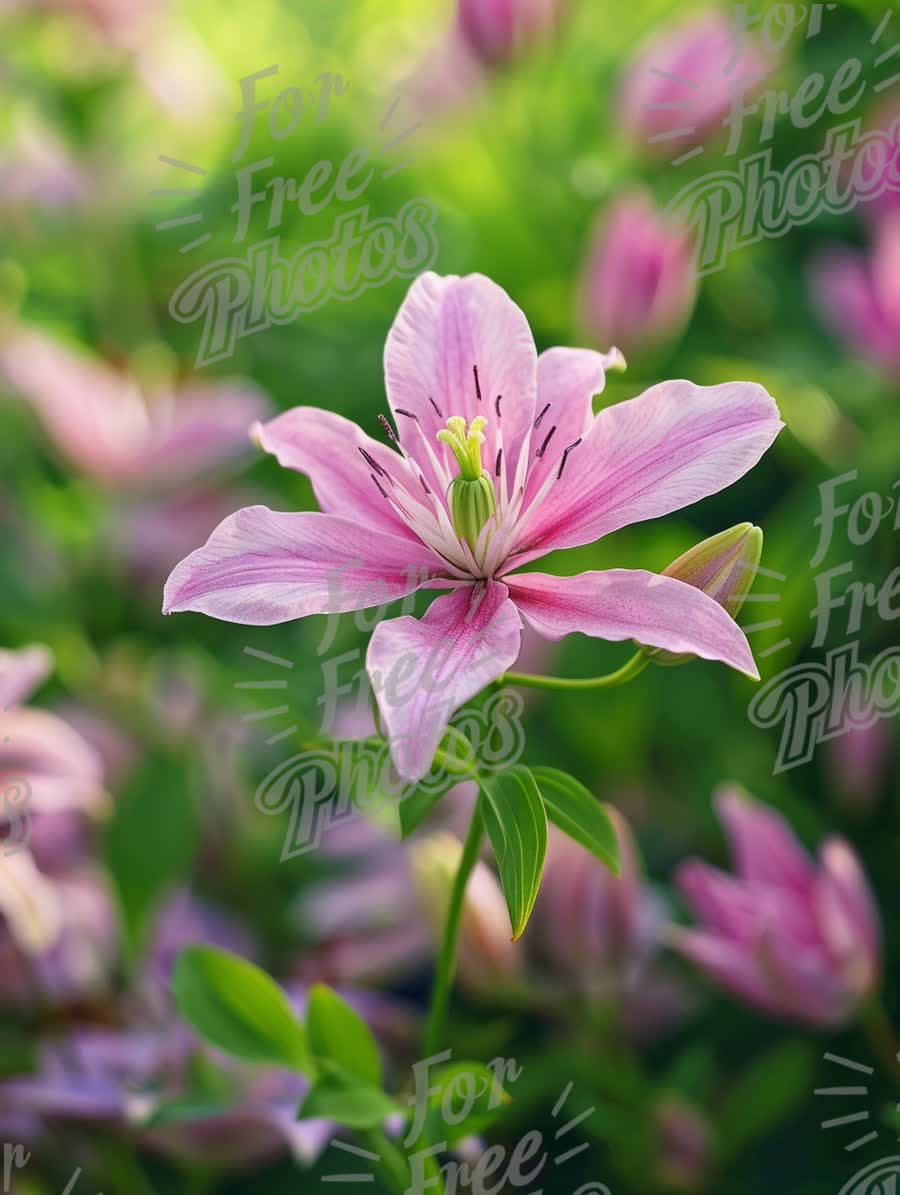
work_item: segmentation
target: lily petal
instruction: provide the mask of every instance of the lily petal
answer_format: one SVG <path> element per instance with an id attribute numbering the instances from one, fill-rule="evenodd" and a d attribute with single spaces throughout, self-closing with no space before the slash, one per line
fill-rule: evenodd
<path id="1" fill-rule="evenodd" d="M 0 712 L 20 704 L 46 679 L 52 668 L 52 656 L 48 649 L 39 645 L 31 645 L 18 650 L 8 650 L 0 649 Z"/>
<path id="2" fill-rule="evenodd" d="M 362 521 L 372 527 L 406 538 L 413 538 L 413 534 L 383 491 L 390 493 L 390 482 L 384 476 L 399 480 L 409 490 L 418 490 L 419 484 L 406 461 L 396 452 L 368 436 L 351 420 L 320 408 L 296 407 L 263 424 L 255 424 L 251 433 L 265 451 L 274 454 L 282 466 L 296 470 L 309 476 L 317 500 L 323 512 Z M 374 463 L 374 467 L 365 460 L 364 452 Z"/>
<path id="3" fill-rule="evenodd" d="M 774 810 L 748 797 L 734 785 L 719 790 L 714 799 L 718 815 L 726 829 L 731 844 L 736 872 L 742 880 L 752 884 L 769 885 L 806 897 L 812 892 L 815 880 L 815 868 L 811 858 L 804 849 L 783 817 Z"/>
<path id="4" fill-rule="evenodd" d="M 627 525 L 668 514 L 728 487 L 756 464 L 783 426 L 773 399 L 761 385 L 737 382 L 701 388 L 685 380 L 659 383 L 637 398 L 600 411 L 583 443 L 571 453 L 564 472 L 524 524 L 517 549 L 521 563 L 555 549 L 586 544 Z"/>
<path id="5" fill-rule="evenodd" d="M 225 621 L 268 626 L 313 614 L 345 612 L 380 605 L 412 593 L 428 580 L 441 574 L 440 562 L 430 550 L 411 541 L 363 527 L 358 522 L 316 512 L 296 513 L 274 512 L 263 506 L 252 506 L 234 513 L 218 526 L 205 545 L 184 559 L 173 571 L 165 587 L 163 611 L 193 610 Z"/>
<path id="6" fill-rule="evenodd" d="M 413 782 L 426 774 L 453 712 L 515 663 L 520 647 L 521 621 L 504 584 L 489 582 L 461 588 L 434 601 L 421 621 L 409 616 L 379 623 L 371 636 L 366 665 L 390 740 L 393 762 L 402 777 Z"/>
<path id="7" fill-rule="evenodd" d="M 18 789 L 17 781 L 24 780 L 29 788 L 22 794 L 24 810 L 41 813 L 75 809 L 98 815 L 109 807 L 109 799 L 102 786 L 103 764 L 100 753 L 60 718 L 45 709 L 19 707 L 2 715 L 2 740 L 0 744 L 0 787 L 8 786 L 8 804 Z"/>
<path id="8" fill-rule="evenodd" d="M 757 680 L 759 675 L 746 637 L 723 608 L 701 591 L 674 579 L 641 570 L 613 570 L 582 573 L 573 577 L 559 577 L 538 573 L 517 574 L 503 578 L 513 601 L 537 632 L 545 638 L 556 640 L 574 632 L 613 641 L 636 640 L 647 645 L 723 662 Z"/>
<path id="9" fill-rule="evenodd" d="M 479 414 L 486 418 L 484 457 L 485 470 L 494 473 L 501 442 L 503 450 L 501 469 L 508 478 L 514 478 L 520 453 L 526 449 L 535 415 L 537 355 L 528 322 L 523 312 L 498 285 L 482 275 L 440 277 L 431 272 L 421 275 L 411 286 L 388 335 L 384 358 L 387 394 L 404 445 L 424 468 L 427 463 L 418 449 L 423 437 L 429 446 L 436 447 L 435 436 L 450 416 L 459 415 L 470 421 Z M 443 493 L 446 487 L 428 466 L 428 480 Z M 449 461 L 449 448 L 439 445 L 439 460 Z M 477 394 L 473 367 L 477 367 L 480 401 Z"/>
<path id="10" fill-rule="evenodd" d="M 537 418 L 541 421 L 532 436 L 532 450 L 525 497 L 526 505 L 538 491 L 548 476 L 559 471 L 565 450 L 588 433 L 594 418 L 592 402 L 594 395 L 601 393 L 605 385 L 606 370 L 625 367 L 625 359 L 615 347 L 605 354 L 590 350 L 561 347 L 554 347 L 541 353 L 537 362 Z M 551 429 L 556 428 L 540 458 L 535 456 Z"/>

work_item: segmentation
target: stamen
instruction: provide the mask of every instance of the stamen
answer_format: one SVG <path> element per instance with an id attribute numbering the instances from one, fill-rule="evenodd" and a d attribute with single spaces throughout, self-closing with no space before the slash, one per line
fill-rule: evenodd
<path id="1" fill-rule="evenodd" d="M 557 481 L 561 478 L 569 453 L 575 449 L 582 441 L 581 437 L 566 448 L 563 453 L 557 476 Z"/>
<path id="2" fill-rule="evenodd" d="M 533 426 L 536 431 L 538 429 L 546 413 L 550 408 L 551 404 L 549 401 L 542 410 L 536 419 Z"/>
<path id="3" fill-rule="evenodd" d="M 391 425 L 387 419 L 383 414 L 379 413 L 377 417 L 380 423 L 391 441 L 397 444 L 397 438 Z"/>
<path id="4" fill-rule="evenodd" d="M 502 446 L 498 451 L 496 459 L 495 470 L 495 476 L 499 477 L 500 475 L 501 466 L 503 451 Z"/>
<path id="5" fill-rule="evenodd" d="M 359 445 L 358 450 L 368 465 L 380 476 L 387 477 L 387 473 L 367 451 Z"/>
<path id="6" fill-rule="evenodd" d="M 390 501 L 389 495 L 386 491 L 382 486 L 375 474 L 370 474 L 372 479 L 378 488 L 384 498 Z"/>
<path id="7" fill-rule="evenodd" d="M 410 411 L 403 409 L 396 408 L 395 413 L 397 415 L 401 415 L 412 419 L 418 422 L 418 416 L 414 413 Z"/>
<path id="8" fill-rule="evenodd" d="M 495 408 L 497 419 L 500 420 L 501 416 L 500 406 L 501 400 L 503 396 L 501 394 L 497 396 L 495 402 Z"/>
<path id="9" fill-rule="evenodd" d="M 543 458 L 547 447 L 556 430 L 556 425 L 553 425 L 541 445 L 536 454 L 536 458 L 539 459 Z"/>
<path id="10" fill-rule="evenodd" d="M 444 419 L 441 409 L 433 398 L 433 397 L 429 395 L 428 398 L 433 407 L 440 419 Z"/>
<path id="11" fill-rule="evenodd" d="M 419 479 L 426 494 L 427 495 L 431 495 L 432 492 L 427 483 L 423 475 L 419 473 Z"/>
<path id="12" fill-rule="evenodd" d="M 479 381 L 478 370 L 477 365 L 473 365 L 474 384 L 475 384 L 476 395 L 478 402 L 482 401 L 482 396 Z"/>

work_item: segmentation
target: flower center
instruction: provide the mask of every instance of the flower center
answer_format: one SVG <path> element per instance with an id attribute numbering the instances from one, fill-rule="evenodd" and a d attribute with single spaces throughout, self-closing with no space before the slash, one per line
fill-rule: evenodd
<path id="1" fill-rule="evenodd" d="M 487 421 L 481 416 L 475 417 L 469 425 L 462 416 L 452 416 L 447 421 L 447 427 L 437 432 L 437 439 L 450 447 L 459 465 L 460 473 L 451 483 L 448 493 L 453 525 L 457 534 L 475 552 L 481 530 L 496 510 L 496 498 L 492 479 L 482 468 L 481 449 L 485 439 L 483 431 Z"/>

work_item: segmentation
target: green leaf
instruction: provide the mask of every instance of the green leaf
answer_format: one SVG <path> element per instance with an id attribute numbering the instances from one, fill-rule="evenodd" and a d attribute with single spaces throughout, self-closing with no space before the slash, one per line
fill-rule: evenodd
<path id="1" fill-rule="evenodd" d="M 401 1111 L 399 1106 L 377 1087 L 361 1083 L 338 1069 L 325 1075 L 316 1082 L 301 1104 L 298 1114 L 299 1119 L 322 1118 L 335 1121 L 352 1128 L 365 1129 L 378 1127 L 389 1117 Z"/>
<path id="2" fill-rule="evenodd" d="M 315 984 L 311 991 L 307 1009 L 307 1031 L 309 1050 L 316 1065 L 321 1069 L 335 1069 L 364 1085 L 380 1088 L 382 1084 L 382 1065 L 379 1050 L 374 1037 L 363 1019 L 333 990 L 322 984 Z"/>
<path id="3" fill-rule="evenodd" d="M 200 1035 L 225 1052 L 245 1060 L 274 1064 L 308 1073 L 309 1063 L 305 1033 L 281 987 L 258 967 L 230 953 L 206 946 L 192 946 L 183 951 L 176 964 L 172 988 L 179 1010 Z"/>
<path id="4" fill-rule="evenodd" d="M 433 1071 L 429 1083 L 431 1089 L 426 1120 L 428 1141 L 451 1148 L 466 1137 L 481 1134 L 499 1114 L 503 1106 L 512 1101 L 491 1070 L 481 1063 L 461 1061 L 447 1064 Z"/>
<path id="5" fill-rule="evenodd" d="M 732 1158 L 784 1119 L 807 1099 L 814 1080 L 814 1053 L 806 1043 L 790 1042 L 774 1048 L 755 1061 L 733 1086 L 720 1107 L 719 1124 L 720 1144 L 723 1157 Z"/>
<path id="6" fill-rule="evenodd" d="M 541 794 L 549 820 L 576 842 L 583 846 L 597 857 L 616 875 L 620 874 L 621 866 L 617 836 L 605 808 L 579 781 L 567 773 L 551 767 L 534 767 L 532 772 Z"/>
<path id="7" fill-rule="evenodd" d="M 547 818 L 537 785 L 530 771 L 522 765 L 516 765 L 482 782 L 481 787 L 485 800 L 481 803 L 486 830 L 499 866 L 501 884 L 510 914 L 514 941 L 520 937 L 531 915 L 540 885 L 547 845 Z"/>
<path id="8" fill-rule="evenodd" d="M 129 946 L 136 948 L 158 899 L 174 884 L 181 882 L 190 868 L 198 838 L 198 820 L 192 793 L 193 784 L 189 770 L 182 759 L 159 754 L 150 758 L 129 780 L 117 799 L 115 811 L 103 834 L 104 860 L 116 884 Z"/>

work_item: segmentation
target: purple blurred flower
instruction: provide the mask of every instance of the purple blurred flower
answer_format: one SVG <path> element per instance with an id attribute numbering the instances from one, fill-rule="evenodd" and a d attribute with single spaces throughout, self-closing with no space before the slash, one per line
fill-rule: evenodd
<path id="1" fill-rule="evenodd" d="M 780 815 L 730 788 L 720 793 L 715 804 L 732 844 L 736 875 L 729 875 L 694 860 L 680 867 L 676 884 L 701 925 L 696 929 L 675 928 L 672 932 L 674 946 L 729 992 L 767 1014 L 822 1027 L 836 1026 L 847 1020 L 877 984 L 880 967 L 880 928 L 877 910 L 864 873 L 855 854 L 845 841 L 833 837 L 822 845 L 817 863 L 809 856 Z"/>
<path id="2" fill-rule="evenodd" d="M 814 260 L 811 272 L 811 286 L 813 298 L 825 321 L 838 339 L 852 351 L 892 377 L 900 377 L 900 210 L 885 215 L 879 219 L 872 232 L 872 246 L 868 252 L 837 248 L 825 251 Z"/>
<path id="3" fill-rule="evenodd" d="M 88 189 L 87 178 L 74 162 L 64 144 L 50 130 L 20 123 L 15 127 L 13 135 L 0 156 L 0 206 L 18 210 L 33 205 L 52 210 L 66 208 L 82 200 Z"/>
<path id="4" fill-rule="evenodd" d="M 657 1037 L 683 1018 L 692 1004 L 686 989 L 657 957 L 667 913 L 660 899 L 644 882 L 635 844 L 628 824 L 615 808 L 607 807 L 620 846 L 621 874 L 614 876 L 599 859 L 552 826 L 542 884 L 531 923 L 522 939 L 531 955 L 553 978 L 567 993 L 576 987 L 593 1000 L 618 1008 L 626 1032 L 634 1039 L 646 1040 Z"/>
<path id="5" fill-rule="evenodd" d="M 697 280 L 691 243 L 685 235 L 666 229 L 649 193 L 637 191 L 620 196 L 597 223 L 582 271 L 579 297 L 580 321 L 595 343 L 618 343 L 626 353 L 658 346 L 679 334 L 690 317 L 696 300 Z"/>
<path id="6" fill-rule="evenodd" d="M 564 0 L 458 0 L 458 29 L 463 41 L 480 60 L 492 65 L 511 60 L 529 46 L 548 38 L 556 30 Z"/>
<path id="7" fill-rule="evenodd" d="M 772 62 L 750 38 L 740 43 L 738 33 L 726 13 L 716 7 L 694 15 L 679 24 L 664 28 L 642 47 L 625 72 L 620 88 L 618 110 L 622 128 L 634 143 L 670 158 L 702 143 L 719 128 L 730 111 L 735 88 L 749 96 L 771 68 Z"/>

